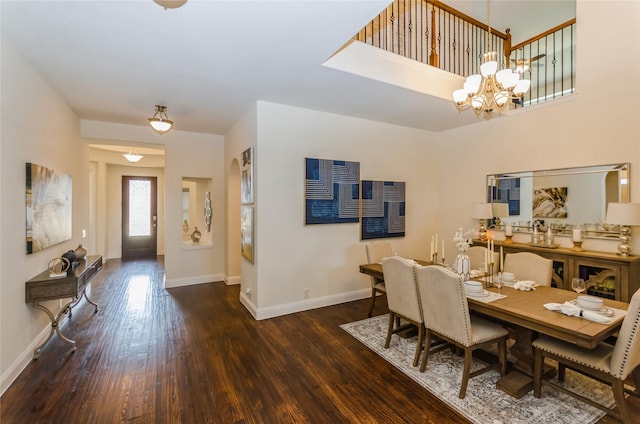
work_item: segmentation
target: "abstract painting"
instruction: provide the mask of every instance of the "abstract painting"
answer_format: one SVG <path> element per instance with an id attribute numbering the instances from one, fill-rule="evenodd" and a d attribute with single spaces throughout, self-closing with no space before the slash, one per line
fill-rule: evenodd
<path id="1" fill-rule="evenodd" d="M 359 162 L 305 158 L 306 173 L 305 188 L 305 224 L 318 224 L 351 223 L 359 221 Z"/>
<path id="2" fill-rule="evenodd" d="M 30 254 L 40 251 L 48 247 L 70 239 L 72 235 L 72 179 L 69 175 L 57 173 L 46 167 L 32 163 L 26 163 L 26 253 Z"/>
<path id="3" fill-rule="evenodd" d="M 399 237 L 404 237 L 405 233 L 405 182 L 374 181 L 364 180 L 361 183 L 362 188 L 361 213 L 361 240 L 382 238 Z"/>
<path id="4" fill-rule="evenodd" d="M 568 214 L 567 209 L 567 197 L 568 191 L 567 187 L 556 187 L 552 188 L 547 188 L 535 189 L 533 199 L 533 218 L 567 218 Z"/>
<path id="5" fill-rule="evenodd" d="M 251 147 L 242 152 L 241 184 L 241 204 L 249 204 L 254 202 L 253 185 L 253 147 Z"/>
<path id="6" fill-rule="evenodd" d="M 253 215 L 254 208 L 251 206 L 241 206 L 241 255 L 250 262 L 254 264 L 254 219 Z"/>

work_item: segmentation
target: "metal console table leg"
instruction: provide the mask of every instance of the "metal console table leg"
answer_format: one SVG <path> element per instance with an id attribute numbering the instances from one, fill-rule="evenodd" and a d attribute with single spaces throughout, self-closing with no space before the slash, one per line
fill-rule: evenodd
<path id="1" fill-rule="evenodd" d="M 56 316 L 47 308 L 38 302 L 33 302 L 33 306 L 45 312 L 49 318 L 51 322 L 51 329 L 48 337 L 39 347 L 34 350 L 33 358 L 38 359 L 42 349 L 51 338 L 54 332 L 57 333 L 58 337 L 65 342 L 71 345 L 71 350 L 74 351 L 76 350 L 76 342 L 66 337 L 61 331 L 59 327 L 60 320 L 64 314 L 71 311 L 71 306 L 74 300 L 70 300 L 63 308 L 62 306 L 60 313 Z"/>

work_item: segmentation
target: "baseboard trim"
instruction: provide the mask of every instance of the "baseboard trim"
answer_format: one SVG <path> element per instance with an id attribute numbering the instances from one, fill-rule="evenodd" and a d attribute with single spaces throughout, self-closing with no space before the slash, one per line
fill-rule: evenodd
<path id="1" fill-rule="evenodd" d="M 168 279 L 165 280 L 165 288 L 172 288 L 200 284 L 214 282 L 225 281 L 225 274 L 211 274 L 209 275 L 204 275 L 186 278 Z"/>
<path id="2" fill-rule="evenodd" d="M 244 295 L 241 293 L 241 302 L 257 320 L 266 319 L 289 314 L 348 302 L 368 298 L 371 296 L 371 289 L 367 288 L 349 292 L 315 298 L 305 299 L 295 302 L 263 308 L 255 309 L 255 306 L 251 303 L 251 308 L 248 307 L 243 300 Z"/>
<path id="3" fill-rule="evenodd" d="M 226 281 L 225 281 L 227 285 L 236 285 L 241 284 L 241 276 L 227 276 Z"/>

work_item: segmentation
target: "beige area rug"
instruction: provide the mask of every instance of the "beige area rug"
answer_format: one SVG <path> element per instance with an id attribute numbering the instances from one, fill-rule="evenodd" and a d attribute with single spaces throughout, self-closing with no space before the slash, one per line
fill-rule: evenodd
<path id="1" fill-rule="evenodd" d="M 496 384 L 500 374 L 496 371 L 491 371 L 469 380 L 466 397 L 462 399 L 458 398 L 464 359 L 452 353 L 450 349 L 446 349 L 436 354 L 430 355 L 428 366 L 425 373 L 420 373 L 419 368 L 412 366 L 417 338 L 403 339 L 396 335 L 392 337 L 389 349 L 384 349 L 388 320 L 388 314 L 339 326 L 426 389 L 473 422 L 485 424 L 490 423 L 552 423 L 556 424 L 595 423 L 605 415 L 602 411 L 546 386 L 543 387 L 542 397 L 536 400 L 532 391 L 520 399 L 516 399 L 497 389 Z M 611 388 L 567 369 L 564 385 L 602 403 L 614 405 Z M 482 362 L 474 359 L 472 371 L 483 366 Z"/>

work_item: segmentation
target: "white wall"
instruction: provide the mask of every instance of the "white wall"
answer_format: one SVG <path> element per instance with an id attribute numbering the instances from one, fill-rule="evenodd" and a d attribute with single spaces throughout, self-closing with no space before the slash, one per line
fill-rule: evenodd
<path id="1" fill-rule="evenodd" d="M 15 377 L 32 358 L 33 350 L 48 333 L 50 322 L 44 313 L 25 303 L 25 282 L 46 269 L 50 260 L 77 246 L 81 241 L 82 229 L 88 227 L 88 153 L 80 138 L 78 118 L 59 95 L 53 91 L 44 79 L 31 68 L 6 40 L 2 40 L 1 51 L 2 72 L 1 77 L 1 161 L 2 177 L 0 194 L 2 207 L 0 250 L 3 265 L 0 269 L 0 367 L 1 377 L 0 393 L 4 391 Z M 72 176 L 72 209 L 73 219 L 71 239 L 33 254 L 26 255 L 25 204 L 25 162 L 33 162 Z M 44 303 L 56 312 L 60 309 L 58 301 Z M 35 122 L 33 116 L 39 116 L 39 120 Z"/>
<path id="2" fill-rule="evenodd" d="M 640 37 L 640 2 L 598 2 L 577 0 L 577 57 L 576 94 L 566 99 L 530 107 L 498 119 L 486 121 L 481 118 L 477 124 L 439 134 L 439 173 L 446 176 L 442 181 L 441 191 L 443 200 L 439 227 L 444 230 L 464 226 L 478 225 L 470 217 L 470 203 L 483 201 L 486 174 L 627 162 L 631 162 L 631 201 L 640 203 L 640 79 L 640 50 L 636 47 Z M 617 242 L 586 240 L 583 246 L 587 249 L 616 251 Z M 640 253 L 640 236 L 634 228 L 634 250 Z M 616 57 L 615 66 L 602 59 L 602 51 L 609 57 Z"/>
<path id="3" fill-rule="evenodd" d="M 361 179 L 396 181 L 406 181 L 406 237 L 389 239 L 397 253 L 410 257 L 425 257 L 430 236 L 435 231 L 437 218 L 439 177 L 436 171 L 438 158 L 430 152 L 430 133 L 417 130 L 337 115 L 263 102 L 258 102 L 258 140 L 256 152 L 256 179 L 255 183 L 258 207 L 256 211 L 256 259 L 258 292 L 257 303 L 259 318 L 345 301 L 370 295 L 369 279 L 358 272 L 358 265 L 366 262 L 364 242 L 360 241 L 360 224 L 304 225 L 304 158 L 335 159 L 360 162 Z M 304 297 L 304 289 L 309 289 L 309 298 Z"/>

